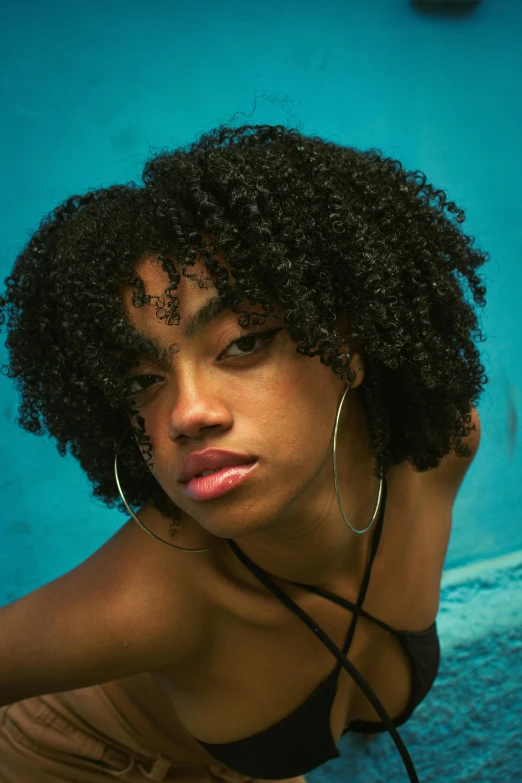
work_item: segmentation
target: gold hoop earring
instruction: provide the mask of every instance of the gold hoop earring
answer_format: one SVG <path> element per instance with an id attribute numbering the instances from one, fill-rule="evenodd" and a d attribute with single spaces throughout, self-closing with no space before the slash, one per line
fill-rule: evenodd
<path id="1" fill-rule="evenodd" d="M 130 507 L 125 497 L 119 481 L 117 462 L 118 456 L 118 451 L 115 449 L 114 468 L 114 474 L 119 493 L 124 504 L 127 510 L 132 517 L 145 532 L 160 542 L 179 551 L 195 553 L 210 551 L 210 548 L 200 549 L 190 549 L 177 546 L 164 540 L 148 529 L 137 517 Z"/>
<path id="2" fill-rule="evenodd" d="M 349 528 L 356 534 L 362 534 L 366 532 L 371 528 L 377 517 L 379 507 L 382 495 L 383 483 L 383 479 L 381 475 L 376 504 L 372 518 L 367 527 L 361 530 L 355 529 L 348 520 L 345 513 L 340 496 L 337 471 L 337 461 L 336 457 L 338 428 L 342 405 L 352 385 L 348 384 L 344 392 L 338 407 L 335 424 L 333 443 L 333 458 L 334 482 L 338 506 L 344 521 Z"/>

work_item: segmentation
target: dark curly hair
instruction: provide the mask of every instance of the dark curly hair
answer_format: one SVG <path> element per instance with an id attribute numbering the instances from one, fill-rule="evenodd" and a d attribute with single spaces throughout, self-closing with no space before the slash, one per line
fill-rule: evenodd
<path id="1" fill-rule="evenodd" d="M 113 472 L 115 446 L 121 449 L 119 468 L 121 484 L 131 506 L 150 501 L 177 525 L 179 512 L 149 471 L 151 455 L 143 419 L 129 393 L 128 370 L 138 365 L 140 352 L 155 350 L 129 323 L 119 292 L 121 283 L 133 286 L 133 306 L 155 305 L 158 318 L 179 323 L 177 289 L 181 274 L 206 284 L 190 271 L 200 255 L 223 301 L 246 327 L 250 316 L 239 303 L 260 304 L 267 318 L 276 299 L 285 311 L 285 326 L 299 353 L 319 359 L 342 378 L 354 379 L 349 356 L 340 347 L 360 343 L 366 360 L 364 385 L 359 389 L 368 417 L 372 450 L 378 459 L 378 476 L 405 459 L 421 471 L 437 467 L 445 455 L 470 456 L 469 447 L 460 440 L 470 433 L 471 412 L 488 380 L 473 339 L 484 341 L 472 306 L 467 302 L 460 284 L 466 279 L 476 304 L 485 306 L 485 289 L 475 271 L 488 259 L 460 229 L 465 214 L 418 171 L 410 172 L 377 150 L 360 151 L 277 125 L 247 125 L 237 128 L 222 125 L 183 148 L 161 152 L 144 164 L 143 185 L 132 183 L 95 190 L 69 198 L 48 215 L 17 258 L 0 302 L 0 324 L 8 318 L 9 377 L 16 379 L 21 395 L 18 424 L 29 432 L 53 436 L 62 457 L 69 447 L 92 483 L 94 496 L 123 511 Z M 147 297 L 135 264 L 146 257 L 158 258 L 170 279 L 163 296 Z M 349 320 L 349 336 L 339 334 L 334 323 L 340 315 Z M 235 285 L 216 256 L 222 252 L 230 266 Z"/>

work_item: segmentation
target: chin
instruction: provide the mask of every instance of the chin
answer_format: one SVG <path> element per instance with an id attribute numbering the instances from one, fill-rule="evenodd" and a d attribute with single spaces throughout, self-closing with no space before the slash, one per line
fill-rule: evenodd
<path id="1" fill-rule="evenodd" d="M 199 526 L 215 537 L 222 539 L 236 539 L 252 534 L 261 532 L 269 528 L 274 523 L 273 519 L 268 520 L 248 518 L 239 508 L 238 518 L 236 522 L 231 518 L 231 513 L 227 512 L 222 515 L 216 514 L 205 519 L 195 520 Z"/>

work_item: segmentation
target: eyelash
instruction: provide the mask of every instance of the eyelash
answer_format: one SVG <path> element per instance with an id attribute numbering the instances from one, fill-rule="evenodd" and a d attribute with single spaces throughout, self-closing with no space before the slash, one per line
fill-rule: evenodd
<path id="1" fill-rule="evenodd" d="M 237 343 L 250 338 L 262 339 L 264 345 L 275 336 L 275 334 L 281 330 L 281 328 L 275 328 L 277 329 L 253 332 L 243 332 L 228 344 L 224 352 L 228 351 L 229 348 Z M 263 348 L 257 350 L 253 350 L 243 354 L 245 358 L 256 353 L 259 353 Z M 241 356 L 228 357 L 230 358 L 241 359 Z"/>
<path id="2" fill-rule="evenodd" d="M 247 358 L 264 350 L 264 345 L 270 340 L 283 328 L 281 327 L 275 329 L 262 331 L 250 332 L 242 332 L 231 341 L 226 347 L 223 352 L 224 353 L 229 350 L 232 346 L 249 338 L 261 339 L 263 342 L 263 347 L 257 350 L 253 350 L 238 356 L 225 357 L 237 360 Z M 162 377 L 152 374 L 135 375 L 129 382 L 129 386 L 132 391 L 132 384 L 146 379 Z M 145 391 L 155 384 L 150 385 L 136 390 L 136 394 Z"/>

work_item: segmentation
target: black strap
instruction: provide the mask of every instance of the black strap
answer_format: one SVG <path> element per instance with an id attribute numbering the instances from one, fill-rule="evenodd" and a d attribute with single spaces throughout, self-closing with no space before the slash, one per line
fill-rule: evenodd
<path id="1" fill-rule="evenodd" d="M 297 583 L 291 583 L 298 586 L 305 587 L 311 592 L 331 600 L 341 606 L 354 612 L 357 610 L 357 605 L 350 601 L 320 588 L 314 586 Z M 398 631 L 387 623 L 372 615 L 360 606 L 358 613 L 361 616 L 373 621 L 383 629 L 397 635 Z M 346 644 L 343 648 L 343 652 L 347 651 Z"/>
<path id="2" fill-rule="evenodd" d="M 310 628 L 340 662 L 364 693 L 380 717 L 387 730 L 390 732 L 408 772 L 411 783 L 420 783 L 411 759 L 404 743 L 388 714 L 375 693 L 364 677 L 352 664 L 324 631 L 285 593 L 281 590 L 259 569 L 260 573 L 253 572 L 265 586 Z M 242 552 L 232 540 L 226 541 L 248 568 L 248 563 Z"/>
<path id="3" fill-rule="evenodd" d="M 353 617 L 342 650 L 343 654 L 347 654 L 355 633 L 358 617 L 362 615 L 373 620 L 387 630 L 394 631 L 391 627 L 373 617 L 362 608 L 368 589 L 373 565 L 381 538 L 387 494 L 387 486 L 386 479 L 384 476 L 380 510 L 376 526 L 373 533 L 369 556 L 356 604 L 318 587 L 304 583 L 292 582 L 293 584 L 330 600 L 352 611 Z M 332 676 L 338 675 L 342 667 L 340 661 Z"/>
<path id="4" fill-rule="evenodd" d="M 293 601 L 288 595 L 272 582 L 264 570 L 251 561 L 232 539 L 226 539 L 227 543 L 243 563 L 259 580 L 270 591 L 300 619 L 304 622 L 332 653 L 364 693 L 380 717 L 384 725 L 391 735 L 400 754 L 408 774 L 410 783 L 420 783 L 414 766 L 407 749 L 392 720 L 372 688 L 363 676 L 331 639 L 300 606 Z M 369 562 L 354 611 L 354 615 L 349 637 L 353 636 L 352 627 L 355 631 L 355 623 L 361 611 L 361 605 L 367 590 L 371 570 L 379 542 L 382 529 L 386 496 L 386 484 L 384 479 L 381 511 L 378 526 L 374 534 Z M 301 583 L 292 583 L 298 585 Z"/>

